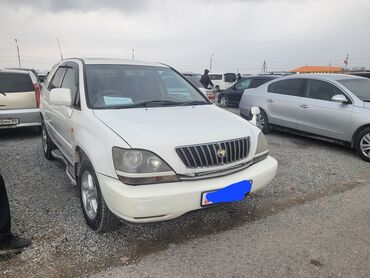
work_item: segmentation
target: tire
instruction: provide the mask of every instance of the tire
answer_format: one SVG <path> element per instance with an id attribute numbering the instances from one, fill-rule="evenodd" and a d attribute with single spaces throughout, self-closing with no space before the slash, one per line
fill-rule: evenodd
<path id="1" fill-rule="evenodd" d="M 227 96 L 222 96 L 220 100 L 220 106 L 223 107 L 227 107 L 229 106 L 229 102 Z"/>
<path id="2" fill-rule="evenodd" d="M 120 222 L 118 217 L 117 217 L 111 212 L 107 206 L 103 197 L 97 177 L 91 163 L 87 160 L 83 160 L 80 169 L 78 179 L 78 184 L 80 199 L 81 206 L 84 216 L 86 222 L 90 228 L 99 233 L 103 233 L 111 231 L 118 227 Z"/>
<path id="3" fill-rule="evenodd" d="M 266 134 L 270 133 L 271 129 L 270 128 L 268 119 L 267 115 L 264 110 L 260 109 L 260 113 L 257 117 L 257 127 L 261 129 L 264 134 Z"/>
<path id="4" fill-rule="evenodd" d="M 44 155 L 48 160 L 52 160 L 54 159 L 51 152 L 52 152 L 52 150 L 56 149 L 56 145 L 54 144 L 47 131 L 45 126 L 44 121 L 42 121 L 41 126 L 41 131 L 42 137 L 41 135 L 42 140 L 42 144 Z"/>
<path id="5" fill-rule="evenodd" d="M 354 145 L 357 152 L 361 158 L 362 159 L 367 162 L 370 162 L 370 127 L 363 129 L 357 136 L 355 139 Z"/>

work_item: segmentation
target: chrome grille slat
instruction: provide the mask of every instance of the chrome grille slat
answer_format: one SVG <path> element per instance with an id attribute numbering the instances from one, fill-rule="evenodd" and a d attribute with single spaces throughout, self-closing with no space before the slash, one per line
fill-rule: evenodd
<path id="1" fill-rule="evenodd" d="M 206 144 L 191 145 L 191 146 L 176 147 L 176 151 L 183 162 L 187 168 L 201 168 L 218 166 L 236 162 L 244 159 L 248 157 L 250 146 L 250 137 L 246 138 L 242 138 Z M 221 150 L 225 150 L 223 158 L 219 152 Z"/>

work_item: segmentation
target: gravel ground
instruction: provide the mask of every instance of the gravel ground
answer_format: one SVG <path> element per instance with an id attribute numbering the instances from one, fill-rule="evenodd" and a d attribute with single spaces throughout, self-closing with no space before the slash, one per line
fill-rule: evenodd
<path id="1" fill-rule="evenodd" d="M 324 196 L 336 194 L 358 186 L 362 175 L 369 170 L 369 165 L 358 158 L 354 151 L 331 144 L 282 133 L 273 133 L 267 136 L 272 154 L 279 162 L 280 166 L 275 180 L 263 190 L 250 198 L 249 202 L 237 203 L 191 213 L 172 221 L 148 225 L 123 225 L 116 231 L 103 235 L 97 235 L 85 225 L 79 203 L 76 186 L 71 185 L 64 172 L 63 164 L 58 161 L 47 161 L 43 156 L 40 136 L 32 130 L 2 131 L 0 133 L 0 171 L 4 177 L 10 198 L 14 232 L 22 236 L 32 239 L 34 245 L 18 256 L 0 259 L 0 273 L 9 277 L 49 277 L 58 276 L 73 277 L 98 272 L 107 268 L 128 263 L 135 263 L 147 255 L 190 240 L 229 230 L 278 213 L 289 208 Z"/>
<path id="2" fill-rule="evenodd" d="M 368 197 L 370 193 L 369 174 L 363 185 L 346 192 L 321 198 L 303 205 L 293 207 L 280 213 L 235 229 L 193 240 L 179 246 L 173 246 L 164 251 L 147 256 L 135 264 L 130 264 L 99 273 L 93 278 L 118 277 L 276 277 L 369 277 L 370 269 L 370 256 L 369 237 L 370 219 L 368 215 L 370 208 Z"/>

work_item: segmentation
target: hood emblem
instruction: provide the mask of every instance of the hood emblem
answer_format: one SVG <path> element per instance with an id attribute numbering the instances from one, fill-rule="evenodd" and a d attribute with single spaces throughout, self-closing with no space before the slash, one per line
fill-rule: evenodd
<path id="1" fill-rule="evenodd" d="M 226 156 L 227 152 L 225 149 L 220 148 L 217 152 L 218 153 L 216 153 L 219 158 L 224 158 Z"/>

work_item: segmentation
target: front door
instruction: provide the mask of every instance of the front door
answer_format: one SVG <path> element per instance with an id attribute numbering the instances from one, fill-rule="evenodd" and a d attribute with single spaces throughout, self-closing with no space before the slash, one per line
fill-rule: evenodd
<path id="1" fill-rule="evenodd" d="M 311 79 L 307 81 L 306 92 L 306 97 L 300 100 L 299 105 L 299 112 L 297 116 L 297 123 L 299 130 L 315 134 L 326 137 L 347 141 L 351 141 L 351 134 L 346 132 L 351 124 L 352 118 L 353 105 L 348 97 L 344 92 L 333 84 L 322 80 Z M 339 94 L 344 95 L 350 103 L 346 104 L 337 103 L 330 100 L 333 96 Z"/>

